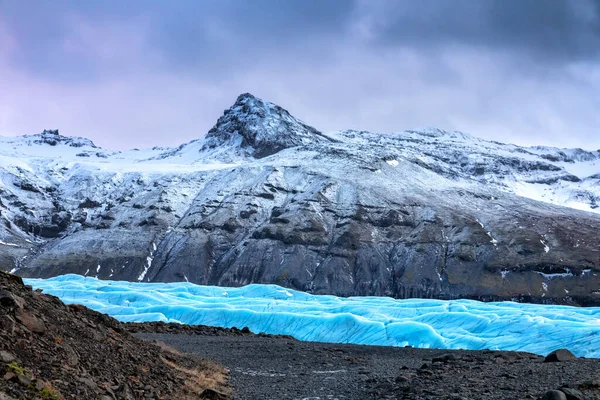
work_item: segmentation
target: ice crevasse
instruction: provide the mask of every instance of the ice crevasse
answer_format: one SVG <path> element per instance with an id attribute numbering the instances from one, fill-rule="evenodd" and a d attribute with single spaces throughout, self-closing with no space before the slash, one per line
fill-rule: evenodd
<path id="1" fill-rule="evenodd" d="M 418 299 L 399 300 L 383 297 L 341 297 L 309 294 L 273 285 L 254 284 L 238 288 L 203 286 L 185 282 L 173 283 L 138 283 L 102 280 L 76 275 L 65 275 L 48 279 L 25 279 L 26 283 L 58 297 L 66 303 L 78 303 L 126 322 L 158 321 L 240 328 L 246 327 L 256 333 L 291 335 L 299 340 L 374 345 L 453 349 L 483 349 L 525 351 L 545 355 L 558 348 L 567 348 L 578 356 L 600 357 L 600 308 L 583 308 L 564 306 L 526 304 L 509 302 L 484 303 L 470 300 L 440 300 Z"/>

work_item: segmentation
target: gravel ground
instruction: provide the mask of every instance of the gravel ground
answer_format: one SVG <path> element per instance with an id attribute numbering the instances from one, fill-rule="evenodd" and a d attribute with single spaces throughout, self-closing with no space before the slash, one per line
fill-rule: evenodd
<path id="1" fill-rule="evenodd" d="M 98 313 L 80 305 L 65 305 L 56 297 L 43 294 L 24 285 L 20 277 L 0 271 L 0 400 L 176 400 L 199 399 L 207 388 L 226 391 L 227 374 L 224 368 L 214 364 L 204 362 L 195 357 L 183 356 L 144 340 L 131 336 L 118 321 L 106 315 Z"/>
<path id="2" fill-rule="evenodd" d="M 138 333 L 138 337 L 165 342 L 183 352 L 194 354 L 221 364 L 230 370 L 230 383 L 235 399 L 291 399 L 304 400 L 391 399 L 443 399 L 472 400 L 539 399 L 546 391 L 568 385 L 580 391 L 584 399 L 600 399 L 600 366 L 600 360 L 583 359 L 545 364 L 543 357 L 525 353 L 481 351 L 456 351 L 348 345 L 301 342 L 287 338 L 271 338 L 252 336 L 215 336 L 155 333 Z"/>

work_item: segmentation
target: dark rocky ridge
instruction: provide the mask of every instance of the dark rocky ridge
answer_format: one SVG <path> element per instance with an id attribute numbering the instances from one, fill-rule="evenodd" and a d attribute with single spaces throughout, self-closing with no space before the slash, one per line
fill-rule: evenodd
<path id="1" fill-rule="evenodd" d="M 331 138 L 304 124 L 279 107 L 245 93 L 223 115 L 205 139 L 157 154 L 139 165 L 188 159 L 201 165 L 221 160 L 232 164 L 189 172 L 161 170 L 154 172 L 87 169 L 80 164 L 43 164 L 51 172 L 35 174 L 23 169 L 0 176 L 5 185 L 0 188 L 0 232 L 11 245 L 0 245 L 0 268 L 28 277 L 48 277 L 72 272 L 107 279 L 193 282 L 212 285 L 237 286 L 252 283 L 273 283 L 318 294 L 511 300 L 600 306 L 600 249 L 595 238 L 600 230 L 600 215 L 524 198 L 511 193 L 511 182 L 533 182 L 548 191 L 573 187 L 568 194 L 595 208 L 595 175 L 577 180 L 561 165 L 600 159 L 597 152 L 540 148 L 528 149 L 482 141 L 463 134 L 434 130 L 388 135 L 346 131 Z M 121 162 L 117 156 L 106 155 L 108 164 Z"/>

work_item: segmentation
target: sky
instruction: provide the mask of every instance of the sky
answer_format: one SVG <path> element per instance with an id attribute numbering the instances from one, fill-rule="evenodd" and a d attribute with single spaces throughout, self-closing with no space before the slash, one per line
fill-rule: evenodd
<path id="1" fill-rule="evenodd" d="M 37 133 L 45 129 L 59 129 L 63 135 L 87 137 L 107 149 L 177 145 L 203 136 L 241 92 L 248 92 L 286 108 L 295 116 L 322 131 L 353 129 L 389 133 L 428 126 L 465 132 L 487 139 L 519 144 L 600 149 L 600 0 L 177 0 L 85 0 L 0 0 L 0 135 L 11 136 Z"/>

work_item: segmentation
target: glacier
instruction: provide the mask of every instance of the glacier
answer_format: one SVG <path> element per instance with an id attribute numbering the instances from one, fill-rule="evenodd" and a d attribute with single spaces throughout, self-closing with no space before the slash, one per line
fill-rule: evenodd
<path id="1" fill-rule="evenodd" d="M 560 348 L 567 348 L 579 357 L 600 358 L 600 308 L 584 308 L 565 306 L 528 304 L 509 302 L 486 303 L 470 300 L 393 299 L 385 297 L 339 297 L 327 295 L 314 295 L 273 285 L 253 284 L 237 288 L 198 285 L 186 282 L 168 283 L 138 283 L 102 280 L 71 274 L 47 279 L 24 279 L 25 283 L 48 294 L 56 296 L 68 304 L 77 303 L 125 322 L 140 322 L 157 321 L 239 328 L 248 327 L 252 332 L 287 335 L 306 341 L 345 343 L 390 346 L 409 346 L 423 348 L 524 351 L 544 355 Z"/>

